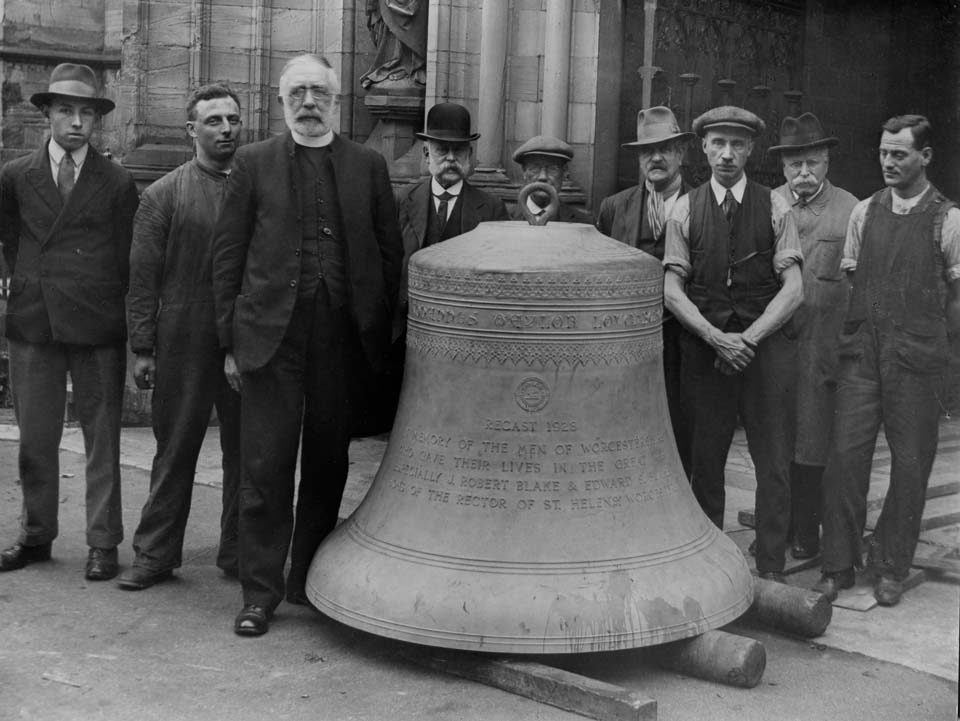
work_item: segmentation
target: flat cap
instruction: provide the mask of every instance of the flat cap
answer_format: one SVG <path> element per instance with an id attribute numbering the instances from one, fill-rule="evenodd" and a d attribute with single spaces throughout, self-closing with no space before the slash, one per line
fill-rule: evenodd
<path id="1" fill-rule="evenodd" d="M 567 162 L 571 160 L 574 154 L 573 149 L 564 141 L 552 136 L 538 135 L 531 138 L 520 146 L 514 153 L 512 157 L 515 162 L 522 164 L 526 155 L 539 155 L 555 157 Z"/>
<path id="2" fill-rule="evenodd" d="M 706 111 L 694 120 L 692 124 L 692 129 L 698 136 L 703 137 L 707 130 L 718 127 L 732 127 L 746 130 L 755 136 L 763 133 L 766 127 L 764 121 L 748 110 L 734 106 L 719 106 Z"/>

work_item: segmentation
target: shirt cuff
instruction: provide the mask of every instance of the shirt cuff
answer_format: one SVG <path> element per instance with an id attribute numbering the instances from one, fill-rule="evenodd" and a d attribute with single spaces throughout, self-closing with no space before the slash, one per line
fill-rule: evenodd
<path id="1" fill-rule="evenodd" d="M 665 270 L 672 270 L 685 280 L 687 280 L 692 268 L 689 262 L 677 256 L 668 256 L 663 259 L 662 264 Z"/>
<path id="2" fill-rule="evenodd" d="M 856 271 L 857 265 L 857 260 L 850 258 L 842 258 L 840 265 L 840 271 L 844 273 L 848 273 Z"/>
<path id="3" fill-rule="evenodd" d="M 960 264 L 951 267 L 946 270 L 946 276 L 948 281 L 952 282 L 960 279 Z"/>
<path id="4" fill-rule="evenodd" d="M 802 266 L 803 259 L 802 254 L 799 250 L 793 249 L 788 249 L 775 254 L 773 261 L 773 266 L 776 273 L 780 275 L 788 268 L 792 265 Z"/>

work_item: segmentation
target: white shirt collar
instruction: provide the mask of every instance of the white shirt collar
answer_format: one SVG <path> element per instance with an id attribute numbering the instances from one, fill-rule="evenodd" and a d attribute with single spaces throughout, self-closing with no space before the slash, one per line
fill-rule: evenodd
<path id="1" fill-rule="evenodd" d="M 898 195 L 894 189 L 891 193 L 891 201 L 892 211 L 896 214 L 907 214 L 915 207 L 926 194 L 930 187 L 929 182 L 926 188 L 921 192 L 910 198 L 903 198 Z"/>
<path id="2" fill-rule="evenodd" d="M 58 168 L 64 157 L 67 151 L 61 146 L 51 137 L 49 143 L 48 150 L 52 164 Z M 89 146 L 86 142 L 82 147 L 76 150 L 71 153 L 78 172 L 87 155 Z"/>
<path id="3" fill-rule="evenodd" d="M 743 197 L 747 183 L 747 178 L 745 172 L 741 177 L 730 189 L 737 203 L 742 203 Z M 722 204 L 726 194 L 727 188 L 722 185 L 711 174 L 710 185 L 718 205 Z"/>
<path id="4" fill-rule="evenodd" d="M 333 140 L 334 134 L 332 130 L 321 136 L 305 136 L 291 129 L 291 132 L 295 143 L 302 146 L 315 148 L 320 147 L 324 147 L 330 144 Z"/>
<path id="5" fill-rule="evenodd" d="M 463 185 L 463 179 L 448 188 L 445 188 L 439 184 L 436 178 L 431 178 L 431 191 L 434 196 L 438 196 L 445 192 L 446 192 L 454 196 L 459 196 Z"/>
<path id="6" fill-rule="evenodd" d="M 821 183 L 820 185 L 814 193 L 804 199 L 807 204 L 811 202 L 817 197 L 818 197 L 823 190 L 825 184 Z M 799 195 L 791 189 L 790 190 L 795 203 L 801 199 Z"/>

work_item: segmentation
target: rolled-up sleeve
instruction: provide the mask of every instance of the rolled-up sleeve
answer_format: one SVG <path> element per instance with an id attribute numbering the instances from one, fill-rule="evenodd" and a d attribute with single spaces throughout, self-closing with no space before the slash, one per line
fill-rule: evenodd
<path id="1" fill-rule="evenodd" d="M 944 219 L 941 231 L 941 248 L 943 255 L 945 267 L 946 279 L 951 282 L 960 279 L 960 208 L 954 207 L 949 210 Z"/>
<path id="2" fill-rule="evenodd" d="M 774 235 L 774 247 L 773 266 L 776 273 L 780 275 L 791 265 L 802 265 L 803 259 L 800 241 L 795 219 L 791 211 L 790 205 L 784 197 L 775 191 L 771 191 L 771 218 Z"/>
<path id="3" fill-rule="evenodd" d="M 665 270 L 672 270 L 686 280 L 689 276 L 692 268 L 690 261 L 689 244 L 689 228 L 690 212 L 689 195 L 685 194 L 678 198 L 667 220 L 664 258 L 662 263 Z"/>
<path id="4" fill-rule="evenodd" d="M 856 271 L 861 246 L 862 234 L 867 208 L 871 199 L 866 199 L 858 203 L 854 208 L 849 218 L 840 269 L 844 273 Z"/>

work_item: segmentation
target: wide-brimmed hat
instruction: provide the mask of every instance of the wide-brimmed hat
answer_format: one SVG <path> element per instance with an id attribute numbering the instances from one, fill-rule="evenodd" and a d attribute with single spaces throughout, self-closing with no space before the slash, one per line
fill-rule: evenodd
<path id="1" fill-rule="evenodd" d="M 623 143 L 621 147 L 637 147 L 656 144 L 675 139 L 687 140 L 693 137 L 693 133 L 681 131 L 673 112 L 665 106 L 657 106 L 640 110 L 637 115 L 637 141 Z"/>
<path id="2" fill-rule="evenodd" d="M 807 112 L 796 118 L 788 116 L 783 120 L 780 130 L 780 140 L 778 145 L 770 147 L 768 151 L 782 151 L 812 149 L 819 147 L 831 147 L 840 143 L 836 137 L 826 137 L 819 120 L 814 114 Z"/>
<path id="3" fill-rule="evenodd" d="M 414 134 L 418 139 L 452 143 L 464 143 L 474 141 L 480 137 L 479 133 L 470 133 L 471 120 L 469 111 L 464 106 L 454 103 L 438 103 L 429 110 L 426 119 L 426 128 L 424 132 L 418 132 Z"/>
<path id="4" fill-rule="evenodd" d="M 537 135 L 525 142 L 514 152 L 512 157 L 515 162 L 523 164 L 527 156 L 544 156 L 556 158 L 568 163 L 574 155 L 572 147 L 562 140 L 553 136 Z"/>
<path id="5" fill-rule="evenodd" d="M 755 136 L 762 134 L 765 130 L 766 126 L 765 122 L 752 112 L 736 106 L 719 106 L 706 111 L 695 119 L 692 124 L 692 129 L 698 136 L 703 137 L 708 130 L 719 127 L 732 127 L 746 130 Z"/>
<path id="6" fill-rule="evenodd" d="M 108 113 L 115 108 L 114 102 L 106 98 L 100 97 L 98 92 L 99 86 L 95 73 L 89 66 L 81 64 L 63 63 L 56 66 L 51 73 L 47 90 L 33 94 L 29 100 L 39 109 L 49 105 L 53 97 L 60 96 L 78 100 L 89 101 L 101 115 Z"/>

